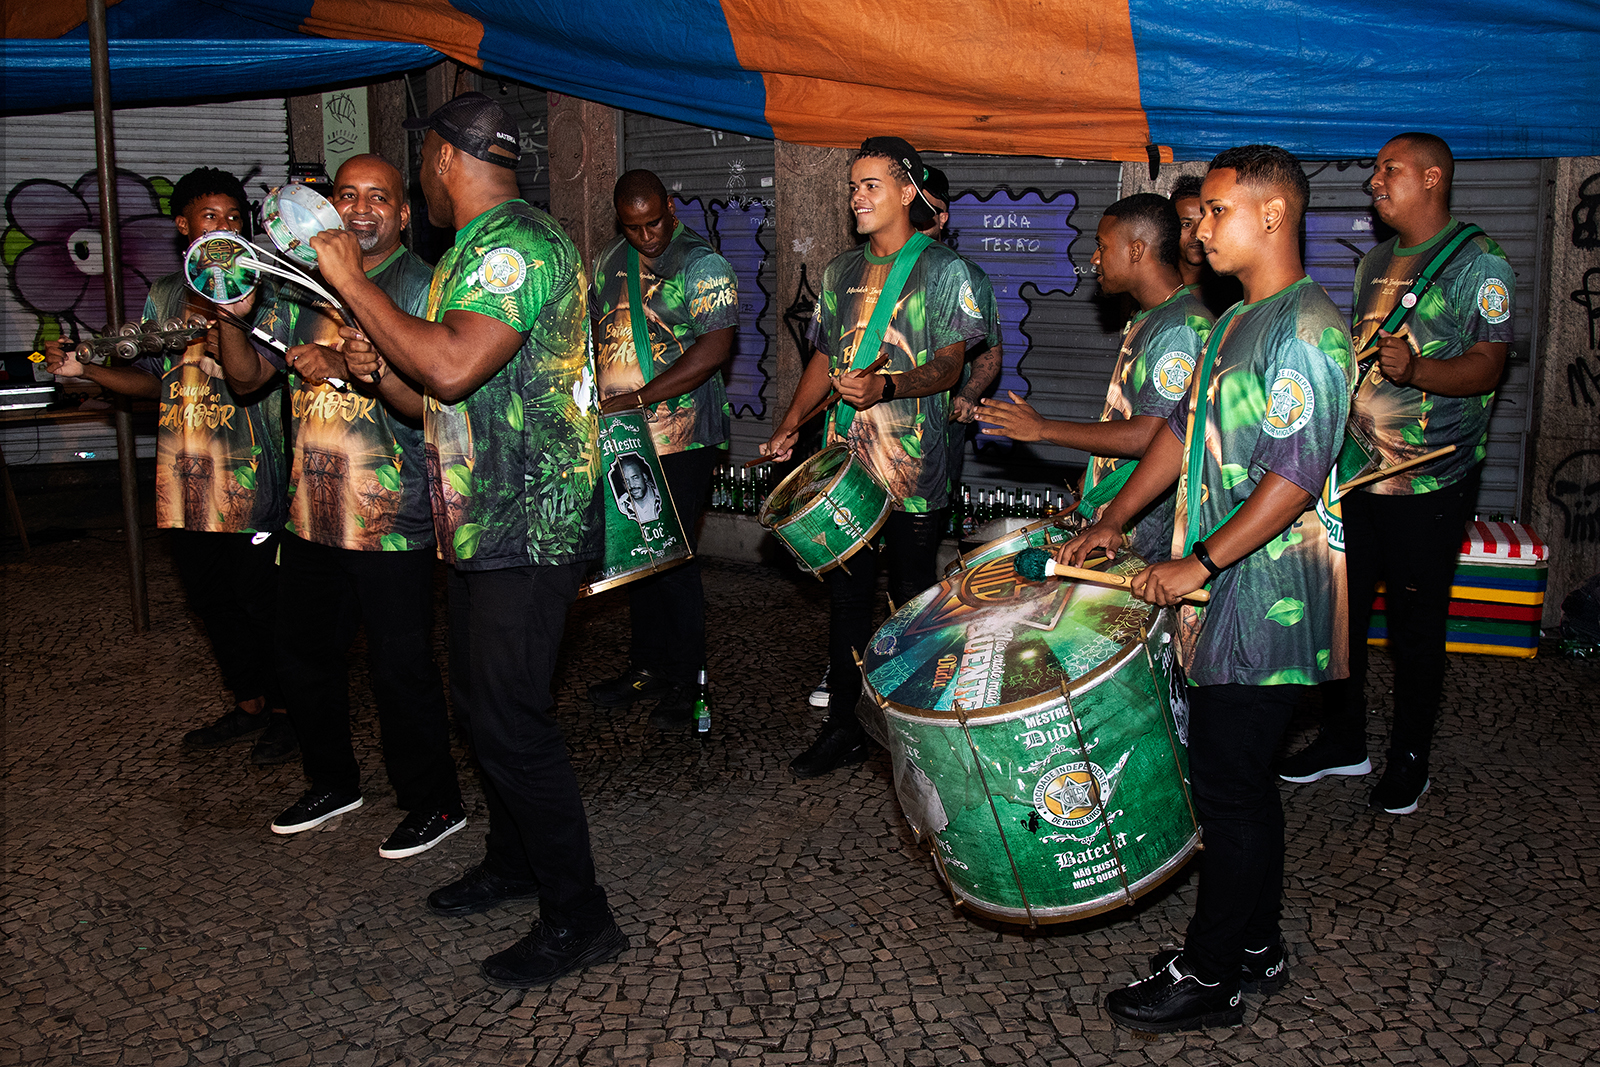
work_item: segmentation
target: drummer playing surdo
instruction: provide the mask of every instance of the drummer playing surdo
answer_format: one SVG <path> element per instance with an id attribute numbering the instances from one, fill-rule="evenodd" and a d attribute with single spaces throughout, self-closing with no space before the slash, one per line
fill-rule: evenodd
<path id="1" fill-rule="evenodd" d="M 731 358 L 738 319 L 738 282 L 729 262 L 676 219 L 669 195 L 657 176 L 648 170 L 631 170 L 618 178 L 613 197 L 621 232 L 596 258 L 590 299 L 602 409 L 606 413 L 644 406 L 653 441 L 684 536 L 694 550 L 696 526 L 707 500 L 714 466 L 725 457 L 731 417 L 721 372 Z M 620 706 L 658 696 L 650 722 L 666 730 L 691 726 L 693 686 L 706 657 L 704 598 L 700 562 L 697 558 L 628 584 L 631 624 L 630 671 L 589 688 L 590 700 L 600 706 Z M 647 365 L 640 364 L 632 331 L 629 268 L 636 256 L 650 358 Z"/>
<path id="2" fill-rule="evenodd" d="M 954 252 L 915 233 L 908 212 L 925 174 L 919 154 L 901 138 L 877 137 L 866 140 L 852 162 L 849 181 L 850 206 L 866 243 L 835 258 L 826 269 L 808 337 L 817 349 L 805 368 L 789 408 L 761 452 L 777 462 L 788 459 L 800 433 L 799 419 L 836 389 L 843 399 L 825 415 L 828 443 L 845 442 L 887 487 L 892 513 L 883 527 L 884 549 L 866 548 L 825 575 L 831 602 L 829 649 L 829 718 L 812 745 L 790 763 L 797 777 L 816 777 L 867 757 L 866 738 L 855 711 L 863 683 L 852 653 L 864 651 L 872 633 L 874 591 L 880 554 L 888 560 L 890 597 L 898 606 L 935 582 L 936 551 L 946 523 L 948 389 L 958 381 L 967 343 L 984 335 L 984 325 L 966 266 Z M 859 351 L 880 298 L 893 301 L 881 342 Z M 897 293 L 883 291 L 897 265 L 910 269 Z M 883 353 L 890 360 L 880 373 L 858 376 L 850 369 L 869 367 Z"/>
<path id="3" fill-rule="evenodd" d="M 434 535 L 421 427 L 422 398 L 395 372 L 339 393 L 325 379 L 353 379 L 339 350 L 342 320 L 305 289 L 289 283 L 259 309 L 255 326 L 291 346 L 283 359 L 289 374 L 292 453 L 289 521 L 279 557 L 278 657 L 310 789 L 271 823 L 275 834 L 307 831 L 363 804 L 359 765 L 351 742 L 347 653 L 358 623 L 365 629 L 371 681 L 378 712 L 386 770 L 405 818 L 379 848 L 380 857 L 398 859 L 424 852 L 465 825 L 462 799 L 451 748 L 443 682 L 433 656 Z M 335 174 L 330 201 L 361 247 L 363 272 L 398 305 L 414 315 L 425 312 L 431 269 L 401 243 L 410 215 L 399 170 L 378 156 L 362 154 L 347 160 Z M 278 360 L 253 347 L 243 329 L 223 323 L 220 348 L 224 369 L 233 388 L 251 392 L 282 374 Z"/>
<path id="4" fill-rule="evenodd" d="M 180 355 L 144 354 L 127 366 L 83 364 L 59 340 L 46 345 L 46 369 L 64 377 L 84 377 L 111 391 L 159 401 L 156 506 L 158 527 L 169 530 L 173 563 L 190 607 L 202 621 L 226 688 L 230 689 L 235 705 L 213 723 L 186 732 L 182 742 L 189 748 L 210 749 L 256 737 L 250 757 L 255 764 L 278 764 L 292 759 L 298 750 L 271 649 L 276 611 L 273 562 L 285 513 L 281 380 L 242 395 L 229 386 L 215 358 L 218 337 L 214 331 Z M 244 188 L 232 174 L 203 166 L 179 178 L 170 200 L 180 249 L 209 232 L 242 233 L 249 206 Z M 194 315 L 216 318 L 214 305 L 189 288 L 182 269 L 153 283 L 144 307 L 143 319 L 159 322 Z"/>
<path id="5" fill-rule="evenodd" d="M 1270 766 L 1295 706 L 1312 685 L 1347 673 L 1342 534 L 1328 485 L 1344 432 L 1352 370 L 1348 329 L 1335 304 L 1304 274 L 1297 242 L 1310 187 L 1296 158 L 1275 146 L 1229 148 L 1213 160 L 1202 190 L 1206 212 L 1197 230 L 1212 267 L 1241 281 L 1246 302 L 1230 309 L 1216 324 L 1190 390 L 1097 523 L 1056 551 L 1059 559 L 1078 565 L 1094 550 L 1120 548 L 1124 526 L 1176 481 L 1178 486 L 1172 561 L 1152 565 L 1133 577 L 1132 593 L 1153 605 L 1177 605 L 1182 595 L 1210 585 L 1211 600 L 1202 612 L 1185 603 L 1179 614 L 1179 653 L 1189 677 L 1188 751 L 1194 802 L 1203 832 L 1197 904 L 1182 951 L 1160 960 L 1154 974 L 1107 995 L 1107 1011 L 1116 1023 L 1142 1031 L 1163 1032 L 1242 1023 L 1241 989 L 1274 991 L 1286 978 L 1287 957 L 1279 926 L 1283 873 L 1283 817 L 1277 782 Z"/>
<path id="6" fill-rule="evenodd" d="M 601 542 L 599 421 L 583 267 L 574 246 L 551 216 L 518 199 L 515 166 L 520 153 L 516 123 L 497 103 L 474 91 L 407 125 L 426 129 L 419 173 L 431 223 L 456 230 L 456 239 L 434 270 L 426 318 L 407 315 L 365 276 L 355 234 L 329 230 L 312 238 L 324 276 L 356 315 L 363 332 L 344 329 L 346 360 L 355 376 L 377 373 L 384 362 L 421 386 L 427 459 L 440 549 L 449 563 L 451 695 L 482 769 L 489 822 L 486 859 L 427 899 L 435 914 L 466 915 L 514 898 L 539 896 L 541 920 L 523 940 L 483 961 L 482 972 L 493 984 L 528 988 L 616 957 L 628 946 L 596 879 L 582 799 L 553 710 L 551 677 L 568 609 Z"/>
<path id="7" fill-rule="evenodd" d="M 1108 388 L 1105 409 L 1099 422 L 1077 423 L 1044 419 L 1027 401 L 1010 392 L 1011 401 L 987 400 L 981 406 L 980 420 L 995 426 L 981 431 L 1027 442 L 1041 440 L 1091 453 L 1083 487 L 1089 515 L 1115 494 L 1120 467 L 1141 457 L 1183 397 L 1213 321 L 1192 287 L 1182 281 L 1178 218 L 1169 199 L 1145 192 L 1117 201 L 1108 208 L 1099 223 L 1091 263 L 1106 294 L 1130 294 L 1141 309 L 1123 329 L 1121 349 Z M 1173 502 L 1168 492 L 1137 521 L 1132 533 L 1132 551 L 1150 562 L 1171 557 Z"/>

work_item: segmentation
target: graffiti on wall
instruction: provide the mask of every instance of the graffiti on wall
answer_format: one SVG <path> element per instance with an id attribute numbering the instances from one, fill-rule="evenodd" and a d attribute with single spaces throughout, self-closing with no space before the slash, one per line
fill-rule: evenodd
<path id="1" fill-rule="evenodd" d="M 105 296 L 98 175 L 90 170 L 71 185 L 40 178 L 19 183 L 6 196 L 3 258 L 11 291 L 22 306 L 38 317 L 34 347 L 63 334 L 103 332 L 109 319 Z M 179 255 L 167 210 L 172 184 L 164 178 L 145 178 L 122 170 L 116 171 L 123 296 L 123 320 L 138 320 L 152 281 L 179 269 Z"/>
<path id="2" fill-rule="evenodd" d="M 706 206 L 697 198 L 672 197 L 676 216 L 685 226 L 707 238 L 730 263 L 737 279 L 739 292 L 739 321 L 734 350 L 726 378 L 726 390 L 735 418 L 744 413 L 759 417 L 766 413 L 765 388 L 769 379 L 761 366 L 768 349 L 768 336 L 759 323 L 767 308 L 769 296 L 759 279 L 769 251 L 760 241 L 761 232 L 771 224 L 770 204 L 762 200 L 745 198 L 715 199 Z"/>
<path id="3" fill-rule="evenodd" d="M 1600 318 L 1600 267 L 1588 269 L 1583 275 L 1581 287 L 1571 293 L 1570 299 L 1586 310 L 1590 347 L 1596 348 L 1596 323 Z"/>
<path id="4" fill-rule="evenodd" d="M 1563 537 L 1571 543 L 1600 543 L 1600 450 L 1586 449 L 1570 453 L 1552 470 L 1547 488 L 1547 498 L 1561 514 L 1564 520 Z"/>
<path id="5" fill-rule="evenodd" d="M 1589 176 L 1580 184 L 1576 204 L 1572 212 L 1573 227 L 1571 240 L 1574 247 L 1580 249 L 1591 249 L 1600 248 L 1600 172 Z"/>

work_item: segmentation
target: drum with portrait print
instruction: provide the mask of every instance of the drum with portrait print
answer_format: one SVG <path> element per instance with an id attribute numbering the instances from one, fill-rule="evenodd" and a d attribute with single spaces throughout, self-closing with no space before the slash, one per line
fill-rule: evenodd
<path id="1" fill-rule="evenodd" d="M 780 483 L 763 503 L 757 519 L 790 549 L 802 568 L 817 576 L 841 565 L 872 540 L 887 519 L 891 509 L 888 491 L 862 460 L 844 444 L 835 444 L 815 453 Z"/>
<path id="2" fill-rule="evenodd" d="M 635 408 L 600 416 L 605 536 L 605 551 L 598 568 L 588 576 L 578 596 L 601 592 L 681 564 L 693 558 L 657 456 L 643 409 Z"/>
<path id="3" fill-rule="evenodd" d="M 342 221 L 337 210 L 327 199 L 307 185 L 295 183 L 279 187 L 270 191 L 263 202 L 263 226 L 275 246 L 283 253 L 305 264 L 314 265 L 318 256 L 309 243 L 310 237 L 325 230 L 342 228 Z"/>
<path id="4" fill-rule="evenodd" d="M 1001 554 L 959 570 L 896 611 L 875 635 L 861 664 L 873 713 L 862 714 L 869 730 L 890 748 L 897 794 L 907 819 L 934 854 L 937 866 L 958 904 L 991 919 L 1032 924 L 1068 921 L 1130 903 L 1175 873 L 1199 844 L 1199 831 L 1188 788 L 1186 684 L 1175 658 L 1173 613 L 1142 603 L 1120 588 L 1049 578 L 1035 583 L 1016 575 L 1011 554 Z M 1126 554 L 1108 564 L 1110 573 L 1133 574 L 1146 564 Z"/>

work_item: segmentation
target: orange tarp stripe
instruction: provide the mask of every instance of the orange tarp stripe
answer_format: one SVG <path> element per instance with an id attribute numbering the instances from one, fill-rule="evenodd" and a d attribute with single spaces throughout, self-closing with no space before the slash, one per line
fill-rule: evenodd
<path id="1" fill-rule="evenodd" d="M 57 0 L 51 3 L 12 0 L 5 7 L 5 38 L 10 39 L 55 39 L 75 29 L 87 20 L 86 6 L 79 0 Z M 107 0 L 108 8 L 120 0 Z"/>
<path id="2" fill-rule="evenodd" d="M 764 72 L 767 118 L 778 138 L 801 143 L 852 148 L 868 135 L 891 134 L 905 137 L 920 149 L 1130 160 L 1145 160 L 1150 126 L 1141 104 L 1131 18 L 1126 0 L 974 0 L 894 6 L 867 3 L 775 4 L 761 0 L 720 0 L 738 58 L 744 69 Z"/>
<path id="3" fill-rule="evenodd" d="M 417 43 L 429 46 L 464 64 L 479 68 L 478 51 L 485 31 L 482 22 L 457 10 L 444 0 L 314 0 L 310 13 L 300 25 L 305 33 L 340 39 Z"/>

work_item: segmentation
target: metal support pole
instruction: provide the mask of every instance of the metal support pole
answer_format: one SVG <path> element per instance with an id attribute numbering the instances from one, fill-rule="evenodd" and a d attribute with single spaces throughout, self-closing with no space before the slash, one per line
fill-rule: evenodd
<path id="1" fill-rule="evenodd" d="M 93 105 L 100 200 L 102 251 L 107 314 L 106 333 L 115 333 L 123 320 L 123 300 L 109 66 L 105 0 L 86 0 L 91 59 Z M 134 633 L 144 633 L 150 628 L 138 490 L 136 455 L 130 398 L 115 396 L 115 423 L 126 542 L 129 556 Z"/>

